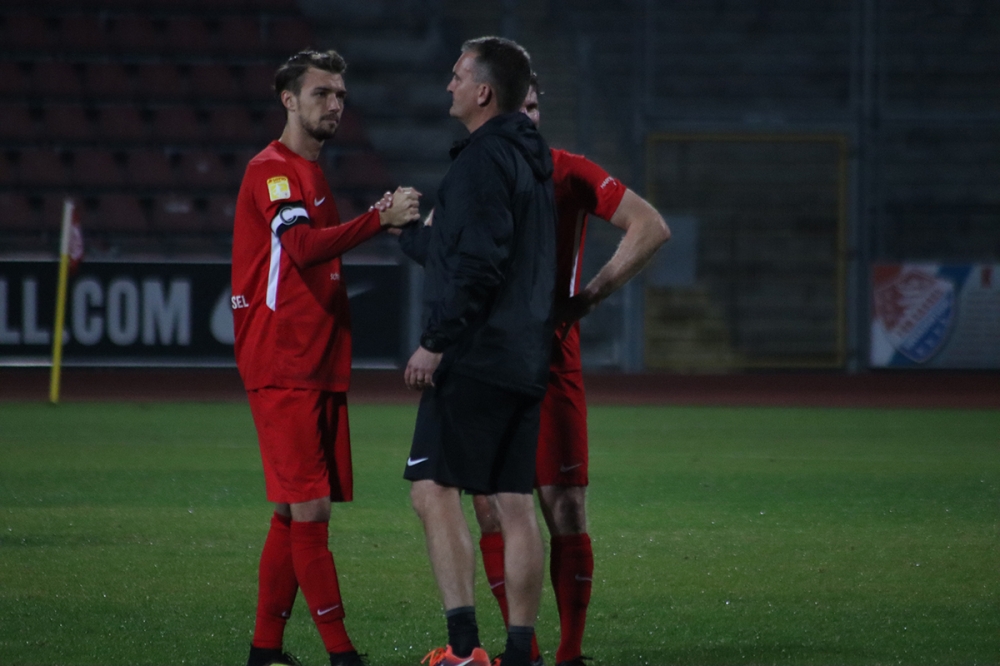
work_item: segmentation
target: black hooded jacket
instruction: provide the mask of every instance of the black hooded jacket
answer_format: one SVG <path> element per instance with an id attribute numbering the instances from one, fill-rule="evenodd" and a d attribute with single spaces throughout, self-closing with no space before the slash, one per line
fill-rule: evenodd
<path id="1" fill-rule="evenodd" d="M 433 352 L 444 352 L 435 380 L 451 371 L 520 392 L 540 396 L 546 391 L 553 324 L 552 313 L 556 268 L 555 234 L 556 215 L 552 176 L 553 169 L 549 147 L 527 116 L 518 112 L 495 116 L 452 149 L 452 164 L 440 186 L 432 227 L 409 226 L 400 237 L 403 252 L 425 266 L 422 346 Z"/>

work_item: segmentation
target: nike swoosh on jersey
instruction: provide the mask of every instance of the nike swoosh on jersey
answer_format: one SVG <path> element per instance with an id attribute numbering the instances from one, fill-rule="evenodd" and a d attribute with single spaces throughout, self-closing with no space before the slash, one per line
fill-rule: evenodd
<path id="1" fill-rule="evenodd" d="M 408 458 L 407 463 L 408 468 L 414 466 L 429 460 L 428 456 L 423 458 L 416 459 Z"/>
<path id="2" fill-rule="evenodd" d="M 560 465 L 560 472 L 563 473 L 568 472 L 582 465 L 582 463 L 577 463 L 572 465 L 566 466 L 568 465 Z"/>
<path id="3" fill-rule="evenodd" d="M 324 203 L 326 199 L 326 197 L 325 197 L 318 199 L 314 199 L 314 206 L 317 207 Z"/>

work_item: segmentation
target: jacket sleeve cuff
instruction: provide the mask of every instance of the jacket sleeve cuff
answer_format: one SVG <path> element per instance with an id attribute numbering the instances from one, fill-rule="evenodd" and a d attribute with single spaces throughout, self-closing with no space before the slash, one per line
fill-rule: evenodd
<path id="1" fill-rule="evenodd" d="M 434 353 L 442 353 L 450 344 L 451 342 L 440 336 L 428 333 L 424 333 L 420 339 L 420 346 Z"/>

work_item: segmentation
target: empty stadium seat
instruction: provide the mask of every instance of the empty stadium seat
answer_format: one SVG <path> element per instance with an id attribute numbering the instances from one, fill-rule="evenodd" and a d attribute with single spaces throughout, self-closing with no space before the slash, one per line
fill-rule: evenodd
<path id="1" fill-rule="evenodd" d="M 63 210 L 65 202 L 69 195 L 67 192 L 57 191 L 53 191 L 41 196 L 41 204 L 36 222 L 35 228 L 58 233 L 61 232 L 62 224 Z"/>
<path id="2" fill-rule="evenodd" d="M 96 110 L 91 111 L 78 104 L 51 104 L 45 107 L 44 115 L 46 135 L 52 140 L 81 141 L 92 139 L 97 136 L 97 126 L 95 122 L 98 114 Z"/>
<path id="3" fill-rule="evenodd" d="M 164 45 L 167 53 L 191 55 L 207 55 L 215 49 L 215 37 L 204 17 L 193 16 L 175 16 L 166 21 L 165 41 Z"/>
<path id="4" fill-rule="evenodd" d="M 339 217 L 342 222 L 351 220 L 357 217 L 367 211 L 368 206 L 362 206 L 353 197 L 348 194 L 338 195 L 334 194 Z"/>
<path id="5" fill-rule="evenodd" d="M 230 67 L 219 63 L 209 63 L 192 66 L 191 70 L 190 87 L 191 95 L 199 101 L 210 101 L 214 100 L 231 101 L 241 98 L 243 94 L 241 82 L 234 76 Z"/>
<path id="6" fill-rule="evenodd" d="M 254 63 L 244 67 L 241 84 L 244 97 L 250 100 L 267 100 L 274 99 L 274 78 L 277 67 L 275 65 Z"/>
<path id="7" fill-rule="evenodd" d="M 174 141 L 191 142 L 200 140 L 204 133 L 204 128 L 195 110 L 188 106 L 172 105 L 157 108 L 153 113 L 152 124 L 152 137 L 156 140 L 168 142 Z"/>
<path id="8" fill-rule="evenodd" d="M 87 97 L 114 100 L 122 100 L 130 97 L 133 91 L 134 83 L 125 66 L 117 62 L 93 62 L 87 64 L 84 79 L 84 93 Z"/>
<path id="9" fill-rule="evenodd" d="M 345 154 L 339 159 L 335 173 L 331 179 L 331 185 L 335 187 L 356 188 L 366 188 L 374 190 L 381 190 L 386 188 L 391 181 L 389 174 L 379 156 L 373 152 L 356 152 Z"/>
<path id="10" fill-rule="evenodd" d="M 207 197 L 207 207 L 205 219 L 205 225 L 209 230 L 218 231 L 232 231 L 234 221 L 236 202 L 236 194 L 215 194 Z"/>
<path id="11" fill-rule="evenodd" d="M 158 53 L 164 40 L 165 24 L 161 21 L 155 21 L 147 16 L 135 14 L 116 14 L 108 23 L 109 42 L 113 50 L 126 54 Z"/>
<path id="12" fill-rule="evenodd" d="M 37 207 L 33 206 L 27 195 L 17 192 L 0 191 L 0 230 L 19 230 L 36 228 L 39 211 Z"/>
<path id="13" fill-rule="evenodd" d="M 234 181 L 233 170 L 225 165 L 219 154 L 215 151 L 203 150 L 193 150 L 180 153 L 177 176 L 179 185 L 194 188 L 214 188 L 232 186 Z"/>
<path id="14" fill-rule="evenodd" d="M 125 182 L 123 170 L 110 151 L 98 148 L 84 148 L 76 151 L 75 160 L 72 169 L 73 173 L 72 179 L 75 184 L 91 187 L 113 188 L 122 186 Z"/>
<path id="15" fill-rule="evenodd" d="M 129 183 L 138 186 L 158 188 L 172 186 L 175 179 L 175 174 L 170 157 L 163 149 L 138 149 L 128 154 L 127 179 Z"/>
<path id="16" fill-rule="evenodd" d="M 0 95 L 7 97 L 19 97 L 27 94 L 29 89 L 28 78 L 25 67 L 22 63 L 4 60 L 0 60 Z"/>
<path id="17" fill-rule="evenodd" d="M 236 149 L 233 152 L 233 162 L 232 166 L 236 180 L 241 181 L 249 161 L 255 157 L 265 147 L 262 143 L 259 147 Z"/>
<path id="18" fill-rule="evenodd" d="M 25 149 L 21 154 L 18 171 L 18 182 L 22 185 L 43 187 L 54 186 L 62 186 L 68 183 L 69 167 L 72 153 L 67 153 L 56 149 L 35 147 L 30 149 Z"/>
<path id="19" fill-rule="evenodd" d="M 285 126 L 287 113 L 283 107 L 276 104 L 271 104 L 265 110 L 263 116 L 263 127 L 264 137 L 266 141 L 273 140 L 279 138 Z"/>
<path id="20" fill-rule="evenodd" d="M 68 14 L 60 16 L 59 35 L 59 46 L 63 49 L 79 53 L 98 53 L 108 50 L 110 45 L 110 36 L 107 30 L 107 24 L 100 13 L 83 13 L 81 14 Z"/>
<path id="21" fill-rule="evenodd" d="M 90 198 L 80 207 L 81 224 L 85 233 L 96 231 L 129 232 L 141 232 L 147 230 L 147 224 L 146 213 L 135 195 L 124 193 L 109 193 Z"/>
<path id="22" fill-rule="evenodd" d="M 244 16 L 223 16 L 220 20 L 214 46 L 215 51 L 222 55 L 259 54 L 263 46 L 261 35 L 261 25 L 256 19 Z"/>
<path id="23" fill-rule="evenodd" d="M 9 13 L 4 16 L 3 28 L 4 28 L 3 42 L 6 48 L 19 51 L 47 51 L 57 40 L 57 34 L 50 26 L 46 18 L 40 14 L 26 13 Z"/>
<path id="24" fill-rule="evenodd" d="M 342 146 L 351 146 L 360 147 L 366 145 L 367 139 L 360 115 L 357 111 L 350 107 L 347 107 L 341 117 L 341 120 L 336 133 L 332 141 L 335 144 Z"/>
<path id="25" fill-rule="evenodd" d="M 97 134 L 102 140 L 114 142 L 131 142 L 144 140 L 149 134 L 150 130 L 139 109 L 131 104 L 110 104 L 98 108 Z"/>
<path id="26" fill-rule="evenodd" d="M 209 123 L 209 133 L 212 140 L 224 142 L 238 142 L 249 143 L 259 141 L 262 134 L 262 128 L 256 123 L 248 110 L 242 106 L 222 106 L 211 109 Z"/>
<path id="27" fill-rule="evenodd" d="M 32 139 L 41 135 L 41 124 L 35 120 L 28 106 L 21 104 L 2 103 L 0 107 L 0 139 L 7 140 L 13 139 L 20 140 Z"/>
<path id="28" fill-rule="evenodd" d="M 156 231 L 199 231 L 207 229 L 205 215 L 207 208 L 207 200 L 181 193 L 163 195 L 155 198 L 150 213 L 149 223 L 151 228 Z"/>
<path id="29" fill-rule="evenodd" d="M 165 101 L 183 100 L 187 96 L 189 89 L 189 83 L 182 75 L 180 70 L 175 64 L 164 62 L 150 62 L 141 64 L 137 67 L 135 93 L 137 97 L 144 100 Z"/>
<path id="30" fill-rule="evenodd" d="M 270 23 L 267 43 L 269 50 L 277 54 L 286 54 L 290 55 L 301 50 L 315 47 L 314 40 L 311 28 L 305 20 L 298 18 L 288 18 L 283 17 L 273 19 Z"/>
<path id="31" fill-rule="evenodd" d="M 83 66 L 63 61 L 40 61 L 35 63 L 33 70 L 29 77 L 29 87 L 32 93 L 40 96 L 62 99 L 74 99 L 79 97 L 83 90 Z"/>

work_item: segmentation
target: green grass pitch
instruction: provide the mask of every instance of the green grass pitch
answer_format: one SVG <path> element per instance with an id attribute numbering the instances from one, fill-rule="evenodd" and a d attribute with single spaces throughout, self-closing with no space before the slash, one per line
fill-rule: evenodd
<path id="1" fill-rule="evenodd" d="M 598 666 L 697 664 L 996 664 L 1000 659 L 1000 411 L 645 407 L 591 409 L 592 476 L 589 507 L 597 567 L 585 649 Z M 253 623 L 257 561 L 269 518 L 252 423 L 244 404 L 7 404 L 0 404 L 0 663 L 7 665 L 241 664 L 245 658 Z M 407 483 L 400 479 L 415 411 L 414 407 L 357 405 L 351 411 L 355 454 L 356 502 L 335 508 L 331 532 L 352 638 L 374 665 L 416 665 L 428 650 L 445 642 L 445 626 L 417 519 L 409 507 Z M 286 647 L 314 666 L 327 660 L 300 595 L 286 637 Z M 480 573 L 477 590 L 482 638 L 491 654 L 503 647 L 500 615 Z M 550 665 L 558 636 L 554 601 L 547 583 L 537 632 Z"/>

